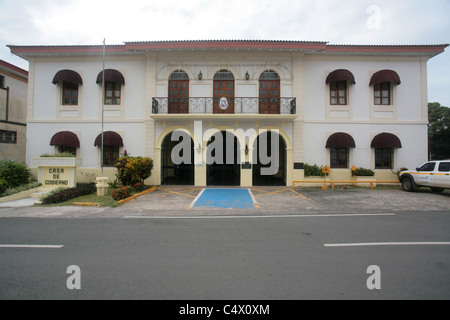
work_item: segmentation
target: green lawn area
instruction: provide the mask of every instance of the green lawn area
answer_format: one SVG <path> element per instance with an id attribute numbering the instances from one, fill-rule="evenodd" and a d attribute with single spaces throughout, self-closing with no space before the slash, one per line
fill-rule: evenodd
<path id="1" fill-rule="evenodd" d="M 89 195 L 82 196 L 63 202 L 56 204 L 42 205 L 38 205 L 43 207 L 48 206 L 72 206 L 75 202 L 79 205 L 83 204 L 87 205 L 92 204 L 97 204 L 101 207 L 116 207 L 119 205 L 116 200 L 114 200 L 110 193 L 115 189 L 109 187 L 107 196 L 103 197 L 97 196 L 97 193 L 93 193 Z M 134 191 L 130 193 L 130 197 L 137 194 L 141 192 Z M 152 187 L 146 186 L 146 191 Z"/>
<path id="2" fill-rule="evenodd" d="M 83 203 L 98 204 L 103 207 L 115 207 L 117 206 L 116 201 L 112 198 L 111 194 L 112 188 L 109 188 L 108 193 L 108 195 L 104 197 L 97 196 L 96 192 L 89 195 L 86 195 L 71 199 L 67 201 L 55 204 L 42 205 L 38 205 L 43 207 L 48 206 L 72 206 L 74 202 L 75 203 Z"/>

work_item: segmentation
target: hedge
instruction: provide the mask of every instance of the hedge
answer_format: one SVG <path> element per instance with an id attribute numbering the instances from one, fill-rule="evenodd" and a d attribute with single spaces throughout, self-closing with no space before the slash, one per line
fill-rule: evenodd
<path id="1" fill-rule="evenodd" d="M 42 202 L 43 205 L 60 203 L 76 198 L 80 196 L 87 195 L 91 194 L 97 191 L 95 184 L 91 183 L 89 184 L 77 184 L 77 187 L 66 189 L 60 192 L 53 194 L 48 197 L 43 199 Z"/>

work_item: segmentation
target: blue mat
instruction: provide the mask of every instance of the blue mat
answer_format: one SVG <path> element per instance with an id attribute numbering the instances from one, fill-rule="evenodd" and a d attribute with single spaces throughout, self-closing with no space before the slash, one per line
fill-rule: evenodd
<path id="1" fill-rule="evenodd" d="M 255 208 L 254 202 L 249 190 L 247 189 L 205 189 L 199 198 L 198 198 L 193 207 L 200 208 L 229 208 L 246 209 Z"/>

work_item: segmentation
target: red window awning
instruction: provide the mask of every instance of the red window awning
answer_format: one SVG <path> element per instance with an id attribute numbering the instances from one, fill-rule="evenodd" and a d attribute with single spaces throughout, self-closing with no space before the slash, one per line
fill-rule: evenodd
<path id="1" fill-rule="evenodd" d="M 326 148 L 355 148 L 356 146 L 354 139 L 353 139 L 349 134 L 345 133 L 340 132 L 342 133 L 336 133 L 330 136 L 328 140 L 327 141 Z"/>
<path id="2" fill-rule="evenodd" d="M 50 143 L 51 147 L 52 146 L 73 147 L 78 148 L 80 147 L 80 143 L 78 138 L 76 134 L 72 132 L 66 131 L 62 131 L 64 132 L 59 132 L 54 135 L 51 140 Z"/>
<path id="3" fill-rule="evenodd" d="M 396 85 L 400 85 L 401 81 L 399 76 L 395 71 L 391 70 L 383 70 L 376 72 L 372 77 L 370 82 L 370 86 L 375 85 L 386 82 L 394 83 Z"/>
<path id="4" fill-rule="evenodd" d="M 347 81 L 353 83 L 351 84 L 356 84 L 355 78 L 353 74 L 348 70 L 344 69 L 339 69 L 334 71 L 329 74 L 326 80 L 326 84 L 328 84 L 332 82 L 341 81 Z"/>
<path id="5" fill-rule="evenodd" d="M 123 75 L 119 71 L 112 69 L 106 69 L 105 72 L 105 81 L 108 81 L 123 84 L 121 85 L 125 85 L 125 80 Z M 101 71 L 98 75 L 96 82 L 98 84 L 102 83 L 103 75 L 103 71 Z"/>
<path id="6" fill-rule="evenodd" d="M 74 83 L 80 85 L 84 84 L 83 83 L 81 76 L 75 71 L 71 70 L 62 70 L 58 72 L 57 72 L 53 79 L 52 83 L 55 84 L 59 82 L 65 82 Z"/>
<path id="7" fill-rule="evenodd" d="M 371 147 L 372 148 L 402 148 L 402 145 L 400 140 L 396 135 L 388 133 L 382 133 L 378 135 L 372 140 Z"/>
<path id="8" fill-rule="evenodd" d="M 103 145 L 106 146 L 113 146 L 122 147 L 124 146 L 122 137 L 118 134 L 116 132 L 108 131 L 104 132 Z M 94 146 L 101 146 L 102 142 L 102 134 L 99 134 L 96 139 Z"/>

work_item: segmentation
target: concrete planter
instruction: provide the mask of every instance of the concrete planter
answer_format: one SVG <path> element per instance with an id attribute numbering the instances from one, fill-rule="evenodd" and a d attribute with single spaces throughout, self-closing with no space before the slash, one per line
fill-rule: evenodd
<path id="1" fill-rule="evenodd" d="M 312 176 L 308 177 L 305 177 L 301 180 L 305 181 L 296 185 L 299 187 L 319 187 L 323 186 L 325 178 L 320 176 Z M 327 177 L 327 185 L 328 185 L 330 180 L 328 176 Z M 316 181 L 321 181 L 319 182 L 314 182 Z M 310 182 L 307 181 L 312 181 Z"/>
<path id="2" fill-rule="evenodd" d="M 357 186 L 364 187 L 371 187 L 370 181 L 371 182 L 375 182 L 377 181 L 376 177 L 372 176 L 356 176 L 355 179 L 357 182 L 360 181 L 369 182 L 367 183 L 357 183 Z M 373 183 L 373 187 L 376 187 L 376 183 Z"/>
<path id="3" fill-rule="evenodd" d="M 34 167 L 76 167 L 81 166 L 82 162 L 82 159 L 73 157 L 74 158 L 68 157 L 40 157 L 36 158 L 32 158 L 32 161 L 31 166 Z"/>

